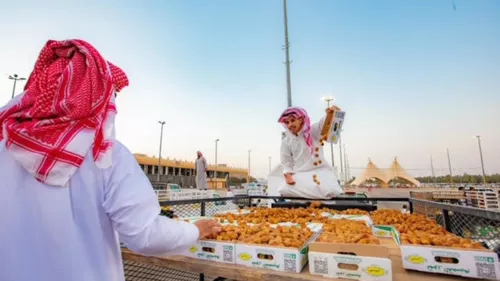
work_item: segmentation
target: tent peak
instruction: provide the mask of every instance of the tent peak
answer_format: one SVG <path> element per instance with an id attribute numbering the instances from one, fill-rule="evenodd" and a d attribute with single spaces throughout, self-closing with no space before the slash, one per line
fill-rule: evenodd
<path id="1" fill-rule="evenodd" d="M 365 170 L 361 176 L 356 178 L 351 184 L 355 185 L 359 185 L 368 180 L 374 178 L 378 179 L 382 184 L 383 187 L 388 187 L 390 181 L 398 178 L 403 179 L 412 184 L 416 186 L 420 186 L 420 183 L 416 179 L 406 172 L 406 170 L 401 166 L 397 160 L 397 157 L 394 157 L 394 160 L 391 166 L 385 171 L 380 170 L 371 160 L 372 159 L 368 158 L 369 162 Z"/>

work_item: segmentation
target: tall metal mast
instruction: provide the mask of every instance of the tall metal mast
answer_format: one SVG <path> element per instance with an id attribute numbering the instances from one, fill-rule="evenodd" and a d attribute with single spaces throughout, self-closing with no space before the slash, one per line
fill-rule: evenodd
<path id="1" fill-rule="evenodd" d="M 288 37 L 288 28 L 287 7 L 287 0 L 283 0 L 284 12 L 284 26 L 285 44 L 283 48 L 284 48 L 286 56 L 286 60 L 285 62 L 286 68 L 287 90 L 287 102 L 288 108 L 292 106 L 291 86 L 290 67 L 291 62 L 290 60 L 289 51 L 290 43 Z"/>

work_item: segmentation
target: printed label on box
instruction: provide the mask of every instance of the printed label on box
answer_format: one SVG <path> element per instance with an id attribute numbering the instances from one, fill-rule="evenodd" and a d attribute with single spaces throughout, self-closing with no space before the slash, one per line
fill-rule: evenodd
<path id="1" fill-rule="evenodd" d="M 495 280 L 500 278 L 500 270 L 498 264 L 498 257 L 496 253 L 492 252 L 476 251 L 430 247 L 414 246 L 402 245 L 401 248 L 404 268 L 427 272 L 440 273 L 476 278 L 492 279 Z"/>
<path id="2" fill-rule="evenodd" d="M 341 111 L 336 111 L 332 124 L 329 131 L 329 136 L 331 139 L 331 143 L 332 141 L 335 145 L 338 141 L 339 135 L 340 130 L 341 131 L 345 116 L 345 112 Z"/>
<path id="3" fill-rule="evenodd" d="M 327 277 L 333 277 L 333 273 L 330 269 L 331 265 L 330 264 L 330 258 L 331 254 L 325 253 L 314 252 L 310 252 L 309 257 L 309 270 L 311 274 L 317 275 L 321 275 Z"/>

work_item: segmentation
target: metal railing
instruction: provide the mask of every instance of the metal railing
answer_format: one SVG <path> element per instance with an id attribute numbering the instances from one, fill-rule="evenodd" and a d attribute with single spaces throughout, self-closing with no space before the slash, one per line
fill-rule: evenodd
<path id="1" fill-rule="evenodd" d="M 500 246 L 500 212 L 440 203 L 425 200 L 405 198 L 357 198 L 348 197 L 326 200 L 320 200 L 326 207 L 335 209 L 358 208 L 369 206 L 375 209 L 385 202 L 407 204 L 411 212 L 423 214 L 434 219 L 452 233 L 481 242 L 491 250 L 497 250 Z M 239 196 L 235 197 L 229 197 L 202 199 L 170 201 L 159 202 L 163 206 L 169 206 L 175 216 L 182 217 L 205 216 L 212 216 L 217 213 L 234 210 L 255 205 L 255 202 L 260 200 L 261 205 L 267 202 L 269 207 L 276 206 L 281 206 L 279 201 L 285 201 L 287 207 L 296 207 L 306 206 L 310 202 L 319 200 L 295 198 L 257 196 Z M 187 272 L 124 260 L 125 276 L 127 281 L 157 281 L 170 280 L 174 281 L 209 280 L 222 280 L 215 277 L 191 272 Z"/>
<path id="2" fill-rule="evenodd" d="M 167 189 L 154 190 L 158 197 L 159 201 L 176 201 L 181 200 L 202 199 L 213 198 L 215 193 L 214 191 L 208 190 L 186 189 L 173 190 Z"/>

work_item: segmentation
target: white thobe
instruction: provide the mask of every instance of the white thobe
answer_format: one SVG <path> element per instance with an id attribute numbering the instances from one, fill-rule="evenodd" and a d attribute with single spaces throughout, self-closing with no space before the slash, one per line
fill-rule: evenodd
<path id="1" fill-rule="evenodd" d="M 195 160 L 196 178 L 196 183 L 197 189 L 204 190 L 208 189 L 207 182 L 207 178 L 206 171 L 208 167 L 207 163 L 204 157 L 202 156 Z"/>
<path id="2" fill-rule="evenodd" d="M 327 163 L 323 153 L 323 147 L 320 145 L 321 133 L 325 117 L 320 120 L 320 121 L 311 125 L 311 133 L 313 141 L 313 148 L 318 150 L 311 154 L 311 149 L 307 144 L 302 131 L 297 136 L 287 130 L 285 137 L 282 141 L 281 150 L 281 164 L 276 167 L 268 177 L 269 195 L 274 196 L 279 194 L 283 196 L 298 197 L 314 199 L 327 199 L 342 193 L 343 191 L 338 182 L 334 171 L 331 165 Z M 295 185 L 287 185 L 284 179 L 284 173 L 294 173 L 293 177 L 295 181 Z M 319 181 L 318 185 L 314 180 L 314 176 Z"/>
<path id="3" fill-rule="evenodd" d="M 150 183 L 130 151 L 116 141 L 112 153 L 112 167 L 100 170 L 94 163 L 91 151 L 81 166 L 69 181 L 69 188 L 53 187 L 40 183 L 6 152 L 4 141 L 0 145 L 0 281 L 124 281 L 124 275 L 119 240 L 133 251 L 147 255 L 164 255 L 173 253 L 196 242 L 200 231 L 192 224 L 174 221 L 159 215 L 160 211 L 158 200 Z"/>

